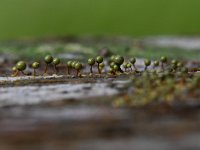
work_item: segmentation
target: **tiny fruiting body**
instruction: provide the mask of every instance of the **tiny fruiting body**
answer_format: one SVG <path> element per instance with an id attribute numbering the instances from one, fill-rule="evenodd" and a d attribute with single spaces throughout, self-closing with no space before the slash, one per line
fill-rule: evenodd
<path id="1" fill-rule="evenodd" d="M 100 63 L 99 65 L 102 69 L 105 65 L 104 63 Z"/>
<path id="2" fill-rule="evenodd" d="M 116 72 L 113 66 L 112 69 L 110 66 L 109 72 L 110 74 L 115 75 L 116 75 Z"/>
<path id="3" fill-rule="evenodd" d="M 134 65 L 136 61 L 136 58 L 130 58 L 130 63 Z"/>
<path id="4" fill-rule="evenodd" d="M 76 66 L 77 61 L 72 61 L 72 64 L 71 65 L 74 70 L 75 68 L 75 64 Z"/>
<path id="5" fill-rule="evenodd" d="M 171 64 L 173 64 L 177 65 L 178 61 L 174 59 L 171 61 Z"/>
<path id="6" fill-rule="evenodd" d="M 80 71 L 82 68 L 82 64 L 79 62 L 77 62 L 74 67 L 75 67 L 75 68 L 77 71 L 77 76 L 79 76 L 80 72 Z"/>
<path id="7" fill-rule="evenodd" d="M 115 56 L 116 55 L 113 55 L 110 57 L 110 61 L 113 62 L 114 62 Z"/>
<path id="8" fill-rule="evenodd" d="M 116 56 L 115 57 L 114 62 L 119 66 L 123 64 L 124 60 L 124 58 L 122 56 L 118 55 Z"/>
<path id="9" fill-rule="evenodd" d="M 118 72 L 119 70 L 122 74 L 123 72 L 123 71 L 120 67 L 124 62 L 124 58 L 122 56 L 118 55 L 116 56 L 115 57 L 114 62 L 118 67 Z"/>
<path id="10" fill-rule="evenodd" d="M 91 66 L 93 66 L 95 63 L 95 59 L 93 58 L 89 58 L 88 60 L 88 64 Z"/>
<path id="11" fill-rule="evenodd" d="M 160 59 L 162 63 L 166 63 L 167 61 L 167 57 L 163 56 L 162 55 Z"/>
<path id="12" fill-rule="evenodd" d="M 24 71 L 26 68 L 26 63 L 24 61 L 20 61 L 16 64 L 16 68 L 20 71 Z"/>
<path id="13" fill-rule="evenodd" d="M 82 68 L 82 64 L 79 62 L 78 61 L 75 65 L 75 69 L 78 70 L 80 70 Z"/>
<path id="14" fill-rule="evenodd" d="M 25 74 L 23 71 L 25 70 L 27 65 L 26 64 L 24 61 L 20 61 L 18 62 L 17 62 L 16 66 L 15 66 L 17 70 L 13 76 L 15 76 L 19 73 L 17 72 L 22 72 L 20 73 Z"/>
<path id="15" fill-rule="evenodd" d="M 47 57 L 46 55 L 44 59 L 46 64 L 48 64 L 52 63 L 53 59 L 53 57 L 51 55 L 47 55 Z"/>
<path id="16" fill-rule="evenodd" d="M 93 66 L 95 63 L 95 59 L 93 58 L 89 58 L 88 61 L 88 65 L 90 65 L 90 73 L 93 73 Z"/>
<path id="17" fill-rule="evenodd" d="M 160 60 L 161 62 L 161 67 L 163 71 L 164 69 L 164 64 L 167 63 L 167 57 L 165 56 L 161 56 Z"/>
<path id="18" fill-rule="evenodd" d="M 113 68 L 113 69 L 116 73 L 119 69 L 118 65 L 114 65 Z"/>
<path id="19" fill-rule="evenodd" d="M 54 68 L 56 73 L 58 73 L 58 68 L 57 67 L 60 63 L 61 62 L 59 58 L 54 58 L 52 64 L 53 62 Z"/>
<path id="20" fill-rule="evenodd" d="M 18 74 L 18 70 L 16 66 L 13 66 L 12 69 L 12 76 L 16 76 Z"/>
<path id="21" fill-rule="evenodd" d="M 70 75 L 70 70 L 72 67 L 72 61 L 67 61 L 67 74 Z"/>
<path id="22" fill-rule="evenodd" d="M 16 72 L 17 71 L 17 67 L 15 66 L 13 66 L 12 69 L 13 72 Z"/>
<path id="23" fill-rule="evenodd" d="M 101 56 L 97 56 L 96 59 L 96 61 L 98 65 L 98 73 L 101 74 L 101 70 L 99 64 L 103 62 L 103 57 Z"/>
<path id="24" fill-rule="evenodd" d="M 99 64 L 100 70 L 102 71 L 105 65 L 103 62 Z"/>
<path id="25" fill-rule="evenodd" d="M 54 58 L 53 60 L 53 64 L 56 66 L 60 64 L 60 59 L 58 58 Z"/>
<path id="26" fill-rule="evenodd" d="M 136 61 L 136 59 L 137 58 L 133 57 L 129 59 L 129 61 L 132 65 L 135 70 L 136 72 L 137 70 L 137 69 L 135 65 Z M 132 68 L 131 67 L 131 69 L 132 69 Z"/>
<path id="27" fill-rule="evenodd" d="M 144 61 L 145 66 L 145 70 L 147 70 L 148 66 L 152 65 L 151 64 L 151 60 L 147 59 Z"/>
<path id="28" fill-rule="evenodd" d="M 103 57 L 101 56 L 97 56 L 96 58 L 96 62 L 99 64 L 103 62 Z"/>
<path id="29" fill-rule="evenodd" d="M 110 63 L 110 68 L 114 68 L 112 67 L 116 64 L 113 62 Z"/>
<path id="30" fill-rule="evenodd" d="M 124 67 L 126 73 L 128 67 L 127 66 L 128 63 L 124 62 L 126 63 L 123 63 L 123 67 Z"/>
<path id="31" fill-rule="evenodd" d="M 32 68 L 37 69 L 41 66 L 40 65 L 38 62 L 34 62 L 33 64 L 32 62 Z"/>
<path id="32" fill-rule="evenodd" d="M 153 63 L 154 68 L 155 67 L 158 67 L 159 65 L 159 61 L 155 60 Z"/>
<path id="33" fill-rule="evenodd" d="M 145 66 L 150 66 L 151 65 L 151 61 L 148 59 L 147 58 L 144 62 Z"/>
<path id="34" fill-rule="evenodd" d="M 46 55 L 44 59 L 45 63 L 45 69 L 44 74 L 46 74 L 48 70 L 48 65 L 52 63 L 53 59 L 54 58 L 50 55 L 47 55 L 47 57 Z"/>
<path id="35" fill-rule="evenodd" d="M 136 61 L 136 58 L 132 57 L 134 58 L 130 58 L 129 62 L 130 60 L 130 62 L 133 66 L 136 71 L 137 69 L 135 65 Z"/>
<path id="36" fill-rule="evenodd" d="M 130 68 L 132 71 L 131 64 L 129 63 L 127 63 L 127 68 Z"/>
<path id="37" fill-rule="evenodd" d="M 36 68 L 37 70 L 40 66 L 41 65 L 37 62 L 33 62 L 32 64 L 33 72 L 33 76 L 37 75 L 36 74 Z"/>

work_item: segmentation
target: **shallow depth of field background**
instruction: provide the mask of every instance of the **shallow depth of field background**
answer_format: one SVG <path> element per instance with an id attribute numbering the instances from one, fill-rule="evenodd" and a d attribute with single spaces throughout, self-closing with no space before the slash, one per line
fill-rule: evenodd
<path id="1" fill-rule="evenodd" d="M 171 34 L 176 35 L 198 35 L 200 32 L 200 0 L 0 0 L 0 39 L 9 39 L 25 37 L 55 36 L 64 35 L 83 35 L 87 34 L 92 35 L 126 35 L 137 36 L 160 35 L 167 35 Z"/>

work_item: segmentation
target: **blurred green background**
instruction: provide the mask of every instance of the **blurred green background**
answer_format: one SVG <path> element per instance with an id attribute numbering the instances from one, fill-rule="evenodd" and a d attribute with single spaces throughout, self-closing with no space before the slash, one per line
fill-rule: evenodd
<path id="1" fill-rule="evenodd" d="M 0 39 L 7 39 L 23 37 L 57 36 L 70 35 L 83 35 L 87 34 L 92 35 L 122 35 L 141 36 L 166 34 L 191 35 L 198 35 L 200 32 L 200 0 L 0 0 Z"/>

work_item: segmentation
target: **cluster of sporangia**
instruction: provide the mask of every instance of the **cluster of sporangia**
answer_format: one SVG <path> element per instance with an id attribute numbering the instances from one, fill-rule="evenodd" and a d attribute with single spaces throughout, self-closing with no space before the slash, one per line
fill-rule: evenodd
<path id="1" fill-rule="evenodd" d="M 136 65 L 135 67 L 136 62 L 136 58 L 130 58 L 128 62 L 125 62 L 123 57 L 119 55 L 115 55 L 111 56 L 108 63 L 109 63 L 110 71 L 109 69 L 109 74 L 115 75 L 119 73 L 130 72 L 134 71 L 135 73 L 139 73 L 142 71 L 137 70 Z M 97 64 L 98 74 L 101 74 L 104 67 L 105 66 L 103 57 L 102 56 L 98 56 L 95 58 L 89 58 L 87 63 L 90 67 L 90 75 L 94 74 L 93 73 L 93 68 L 95 64 Z M 45 65 L 44 75 L 47 74 L 49 65 L 53 64 L 56 75 L 58 72 L 58 66 L 61 62 L 62 61 L 58 58 L 54 58 L 50 55 L 46 55 L 44 59 Z M 78 61 L 70 60 L 71 61 L 67 61 L 66 68 L 67 66 L 67 72 L 69 76 L 71 74 L 71 70 L 76 70 L 76 74 L 77 76 L 81 76 L 81 72 L 80 72 L 83 67 L 82 63 Z M 27 67 L 27 65 L 24 61 L 20 61 L 12 68 L 13 74 L 12 76 L 16 76 L 21 72 L 22 74 L 26 74 L 24 72 Z M 186 72 L 189 70 L 185 67 L 184 67 L 182 63 L 177 61 L 178 60 L 172 60 L 170 67 L 170 71 L 172 72 L 177 70 L 178 68 L 179 70 L 180 71 Z M 153 63 L 153 67 L 154 69 L 159 66 L 164 70 L 164 66 L 168 63 L 167 57 L 162 56 L 159 61 L 155 60 Z M 36 76 L 36 70 L 40 67 L 40 63 L 38 62 L 33 62 L 31 66 L 33 70 L 32 76 Z M 144 71 L 146 71 L 151 64 L 151 60 L 147 59 L 144 62 L 145 67 Z"/>

